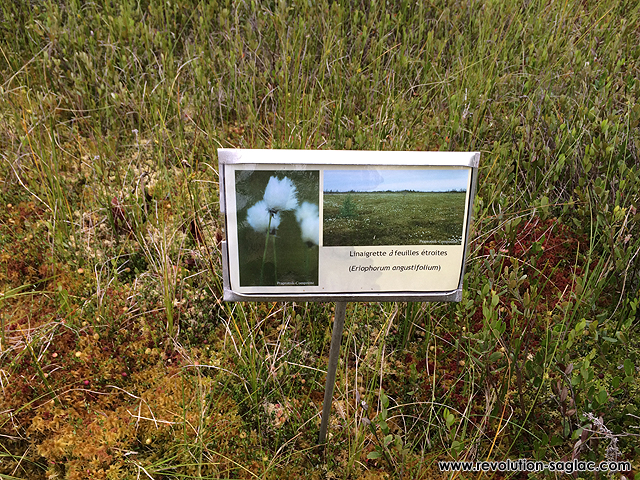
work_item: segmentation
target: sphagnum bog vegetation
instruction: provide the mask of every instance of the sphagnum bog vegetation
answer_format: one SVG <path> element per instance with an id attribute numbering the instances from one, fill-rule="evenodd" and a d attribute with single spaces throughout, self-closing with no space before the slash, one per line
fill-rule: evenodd
<path id="1" fill-rule="evenodd" d="M 0 293 L 0 475 L 4 478 L 433 478 L 439 460 L 560 459 L 604 460 L 607 455 L 632 463 L 629 479 L 640 471 L 637 422 L 640 399 L 638 344 L 640 105 L 640 4 L 631 1 L 431 2 L 230 2 L 226 1 L 20 2 L 1 0 L 0 31 Z M 216 147 L 481 151 L 482 160 L 463 299 L 457 304 L 350 303 L 325 457 L 315 449 L 332 313 L 331 304 L 222 303 L 219 241 L 222 237 Z"/>

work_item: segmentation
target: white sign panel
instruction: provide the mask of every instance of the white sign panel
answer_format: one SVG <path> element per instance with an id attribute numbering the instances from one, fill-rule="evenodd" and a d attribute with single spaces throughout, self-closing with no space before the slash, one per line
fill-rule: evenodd
<path id="1" fill-rule="evenodd" d="M 323 301 L 346 300 L 458 300 L 461 292 L 468 232 L 476 180 L 479 153 L 261 150 L 220 149 L 221 209 L 225 213 L 226 235 L 223 251 L 223 263 L 225 279 L 225 300 L 312 300 Z"/>

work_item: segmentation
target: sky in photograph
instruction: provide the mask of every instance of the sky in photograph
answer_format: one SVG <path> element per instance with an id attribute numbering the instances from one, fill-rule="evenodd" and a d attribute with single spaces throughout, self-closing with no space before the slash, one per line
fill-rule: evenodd
<path id="1" fill-rule="evenodd" d="M 465 169 L 361 169 L 357 170 L 324 170 L 324 181 L 323 190 L 327 192 L 332 191 L 336 192 L 359 191 L 363 192 L 380 191 L 399 191 L 406 190 L 435 192 L 467 189 L 469 170 Z"/>

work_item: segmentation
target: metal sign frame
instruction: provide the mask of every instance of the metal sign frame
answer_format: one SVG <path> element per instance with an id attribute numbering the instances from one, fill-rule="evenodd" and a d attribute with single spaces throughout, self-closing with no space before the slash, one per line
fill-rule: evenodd
<path id="1" fill-rule="evenodd" d="M 220 184 L 220 207 L 225 219 L 225 239 L 222 243 L 224 301 L 313 301 L 324 302 L 341 301 L 461 301 L 473 202 L 476 191 L 480 153 L 476 152 L 408 152 L 300 150 L 218 149 Z M 417 172 L 421 169 L 443 170 L 466 170 L 469 174 L 461 243 L 462 251 L 461 263 L 456 287 L 443 291 L 435 289 L 427 291 L 322 291 L 316 286 L 314 291 L 303 291 L 299 288 L 289 288 L 285 286 L 253 287 L 247 292 L 233 285 L 231 269 L 239 269 L 237 257 L 231 259 L 230 255 L 238 255 L 238 224 L 236 198 L 238 185 L 234 173 L 245 170 L 249 172 L 263 170 L 267 172 L 278 169 L 288 172 L 293 171 L 318 170 L 324 172 L 333 168 L 342 169 L 347 172 L 371 169 L 378 171 L 400 171 L 404 169 Z M 322 220 L 322 207 L 320 203 L 320 216 Z M 319 249 L 328 248 L 320 244 Z M 320 191 L 325 189 L 321 184 Z M 275 218 L 272 211 L 271 218 Z"/>

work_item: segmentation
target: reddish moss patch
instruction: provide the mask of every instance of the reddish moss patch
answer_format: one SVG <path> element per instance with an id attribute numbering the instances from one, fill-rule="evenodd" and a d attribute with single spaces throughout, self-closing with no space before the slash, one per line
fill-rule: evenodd
<path id="1" fill-rule="evenodd" d="M 507 255 L 512 259 L 511 263 L 523 265 L 529 277 L 538 277 L 542 290 L 538 293 L 549 302 L 545 306 L 551 311 L 559 301 L 559 294 L 565 295 L 573 291 L 575 277 L 582 274 L 582 267 L 576 263 L 577 256 L 588 246 L 586 240 L 582 238 L 556 218 L 551 218 L 544 221 L 537 216 L 530 220 L 519 224 L 513 241 L 496 234 L 491 235 L 482 247 L 483 255 L 489 255 L 491 251 Z M 523 291 L 531 284 L 529 279 L 522 286 Z"/>
<path id="2" fill-rule="evenodd" d="M 41 267 L 46 261 L 48 248 L 46 228 L 40 222 L 45 212 L 44 208 L 37 206 L 32 202 L 21 202 L 17 205 L 7 204 L 4 208 L 0 208 L 0 285 L 5 284 L 10 288 L 15 288 L 21 285 L 39 283 L 44 277 Z"/>

